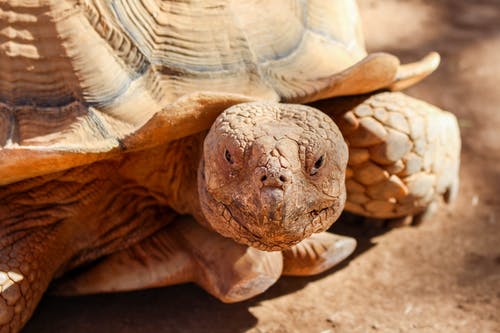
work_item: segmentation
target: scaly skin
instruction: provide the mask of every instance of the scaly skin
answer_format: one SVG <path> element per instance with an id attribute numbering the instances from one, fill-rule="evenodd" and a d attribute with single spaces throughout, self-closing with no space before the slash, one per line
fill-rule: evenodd
<path id="1" fill-rule="evenodd" d="M 0 332 L 16 332 L 29 317 L 51 280 L 72 268 L 125 248 L 151 235 L 171 220 L 173 213 L 169 207 L 175 207 L 182 212 L 186 209 L 187 193 L 183 192 L 184 180 L 196 175 L 196 161 L 189 168 L 189 147 L 195 147 L 194 160 L 198 159 L 203 137 L 198 134 L 155 149 L 124 155 L 117 159 L 104 161 L 58 173 L 28 180 L 0 188 L 0 282 L 2 287 L 0 302 Z M 191 185 L 196 192 L 196 179 L 191 179 Z"/>
<path id="2" fill-rule="evenodd" d="M 281 249 L 296 243 L 313 232 L 322 231 L 333 222 L 343 202 L 343 166 L 345 162 L 345 147 L 326 116 L 299 106 L 288 106 L 289 117 L 268 116 L 279 110 L 276 106 L 263 105 L 259 121 L 239 105 L 219 117 L 204 143 L 205 132 L 148 150 L 125 154 L 118 158 L 13 184 L 0 188 L 0 332 L 17 332 L 31 314 L 51 279 L 74 267 L 128 247 L 153 234 L 171 220 L 173 210 L 194 215 L 199 222 L 241 243 L 268 249 Z M 440 195 L 453 192 L 457 184 L 459 138 L 455 119 L 433 107 L 400 94 L 381 94 L 343 108 L 336 102 L 321 108 L 327 111 L 331 110 L 350 146 L 351 154 L 347 184 L 349 210 L 370 216 L 392 217 L 416 212 Z M 328 245 L 304 243 L 307 247 L 297 247 L 295 251 L 285 251 L 285 274 L 308 274 L 318 267 L 313 259 L 310 270 L 302 271 L 295 258 L 315 248 L 317 258 L 328 251 Z M 411 169 L 410 157 L 428 151 L 432 153 L 419 168 Z M 317 224 L 310 215 L 309 207 L 333 207 L 333 212 L 318 217 Z M 289 199 L 310 218 L 303 218 L 300 211 L 287 216 Z M 357 188 L 369 200 L 358 209 L 355 196 Z M 321 147 L 329 147 L 324 153 L 324 162 L 316 169 Z M 404 133 L 402 142 L 387 134 L 393 131 Z M 382 207 L 387 204 L 391 209 L 370 209 L 370 201 Z M 367 166 L 375 165 L 381 172 L 363 172 Z M 242 122 L 251 125 L 247 130 L 235 130 Z M 401 114 L 410 128 L 407 134 L 401 121 Z M 297 119 L 297 124 L 286 127 L 288 119 Z M 399 178 L 399 187 L 390 185 L 395 176 Z M 391 191 L 402 189 L 404 195 L 397 197 Z M 430 187 L 421 177 L 434 179 Z M 384 118 L 381 110 L 397 116 Z M 251 216 L 252 211 L 262 212 L 262 216 Z M 256 104 L 250 104 L 250 110 L 256 113 Z M 376 120 L 380 126 L 370 126 Z M 222 136 L 217 140 L 210 136 Z M 320 260 L 328 262 L 328 256 Z M 379 185 L 380 191 L 372 190 Z"/>
<path id="3" fill-rule="evenodd" d="M 124 160 L 118 160 L 99 163 L 21 182 L 0 188 L 0 282 L 2 287 L 0 302 L 0 332 L 17 332 L 32 312 L 51 280 L 71 268 L 123 248 L 153 233 L 162 226 L 164 213 L 168 219 L 168 210 L 158 205 L 158 201 L 149 196 L 147 190 L 131 182 L 126 182 L 115 170 L 122 164 Z"/>
<path id="4" fill-rule="evenodd" d="M 124 154 L 116 158 L 0 187 L 0 280 L 2 288 L 0 302 L 0 332 L 17 332 L 31 314 L 51 280 L 72 268 L 128 247 L 151 235 L 168 223 L 173 215 L 173 211 L 192 214 L 201 223 L 241 243 L 254 245 L 263 249 L 282 249 L 297 243 L 314 232 L 321 232 L 328 228 L 340 213 L 345 199 L 344 179 L 347 149 L 338 129 L 328 117 L 314 109 L 301 106 L 261 104 L 252 103 L 230 109 L 221 115 L 217 124 L 239 123 L 239 131 L 231 125 L 224 130 L 216 125 L 205 143 L 205 151 L 202 155 L 203 144 L 206 133 L 201 133 L 151 149 Z M 243 216 L 251 218 L 236 223 L 253 232 L 246 233 L 234 225 L 226 231 L 227 220 L 223 212 L 206 210 L 221 198 L 232 197 L 237 189 L 243 196 L 239 206 L 223 201 L 237 218 Z M 231 187 L 214 186 L 214 176 L 231 169 Z M 330 210 L 328 214 L 312 219 L 309 206 Z M 264 140 L 256 145 L 260 150 L 245 150 L 238 144 L 245 142 L 251 147 L 250 141 Z M 257 125 L 251 113 L 270 116 L 267 124 L 263 117 Z M 225 153 L 225 148 L 230 148 L 236 162 L 232 166 Z M 291 144 L 293 155 L 281 150 L 283 142 Z M 234 149 L 238 147 L 249 153 L 243 161 Z M 284 210 L 277 221 L 273 207 Z M 283 173 L 288 177 L 284 184 L 276 184 Z M 220 136 L 219 147 L 212 146 L 214 136 Z M 262 207 L 254 207 L 254 201 L 244 201 L 252 196 Z M 280 122 L 280 133 L 274 131 L 276 120 Z M 318 154 L 324 157 L 320 166 L 317 162 Z M 254 167 L 233 168 L 244 163 Z M 239 141 L 236 133 L 245 138 Z M 312 195 L 303 189 L 314 190 Z M 274 162 L 281 157 L 279 166 Z M 288 137 L 290 128 L 293 138 Z M 266 182 L 261 178 L 267 174 Z"/>
<path id="5" fill-rule="evenodd" d="M 416 215 L 422 212 L 434 202 L 443 197 L 449 202 L 453 200 L 458 189 L 458 174 L 460 162 L 460 136 L 458 124 L 454 115 L 429 104 L 399 93 L 386 92 L 370 95 L 349 97 L 318 102 L 314 106 L 330 114 L 339 127 L 349 146 L 349 159 L 346 180 L 347 195 L 346 210 L 358 214 L 371 218 L 390 219 Z"/>

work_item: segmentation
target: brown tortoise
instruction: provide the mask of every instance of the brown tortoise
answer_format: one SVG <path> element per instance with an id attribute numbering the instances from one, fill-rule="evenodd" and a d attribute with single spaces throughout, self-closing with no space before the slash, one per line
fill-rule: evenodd
<path id="1" fill-rule="evenodd" d="M 401 89 L 422 79 L 436 68 L 440 58 L 434 53 L 414 64 L 400 65 L 396 57 L 382 53 L 366 55 L 355 1 L 199 1 L 9 0 L 0 2 L 0 278 L 0 332 L 18 331 L 26 322 L 51 280 L 78 266 L 102 259 L 74 278 L 60 282 L 54 289 L 66 295 L 138 289 L 194 281 L 224 302 L 243 300 L 264 291 L 282 275 L 309 275 L 322 272 L 352 253 L 356 241 L 324 232 L 340 214 L 347 196 L 346 209 L 367 216 L 390 218 L 417 214 L 441 195 L 456 191 L 460 141 L 454 116 L 398 93 L 380 93 L 358 102 L 330 99 L 316 106 L 331 115 L 341 129 L 324 113 L 302 104 L 339 96 Z M 168 224 L 178 214 L 192 214 L 199 224 L 187 219 Z"/>

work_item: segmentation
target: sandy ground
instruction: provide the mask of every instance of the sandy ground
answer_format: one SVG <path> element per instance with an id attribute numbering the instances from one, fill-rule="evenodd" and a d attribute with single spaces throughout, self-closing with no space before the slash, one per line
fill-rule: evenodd
<path id="1" fill-rule="evenodd" d="M 133 293 L 74 298 L 45 297 L 24 332 L 245 332 L 253 333 L 275 332 L 500 332 L 500 182 L 500 9 L 500 0 L 483 1 L 453 0 L 430 1 L 360 0 L 369 51 L 389 51 L 409 62 L 432 50 L 437 50 L 443 57 L 443 64 L 433 76 L 406 92 L 456 113 L 460 121 L 463 143 L 460 197 L 455 206 L 442 209 L 432 220 L 420 226 L 392 229 L 378 229 L 341 221 L 334 224 L 333 231 L 355 237 L 359 240 L 358 249 L 349 261 L 332 271 L 314 278 L 283 278 L 265 294 L 253 300 L 233 305 L 222 304 L 192 284 Z"/>

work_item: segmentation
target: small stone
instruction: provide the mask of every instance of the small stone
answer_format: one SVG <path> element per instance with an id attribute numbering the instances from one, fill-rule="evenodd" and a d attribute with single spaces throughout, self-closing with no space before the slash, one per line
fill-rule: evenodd
<path id="1" fill-rule="evenodd" d="M 370 156 L 370 155 L 369 151 L 365 149 L 351 148 L 349 151 L 349 159 L 348 164 L 351 165 L 356 165 L 360 164 L 369 160 Z"/>
<path id="2" fill-rule="evenodd" d="M 382 181 L 389 178 L 389 173 L 385 170 L 370 162 L 367 162 L 354 169 L 354 178 L 362 184 L 367 185 L 371 185 Z"/>
<path id="3" fill-rule="evenodd" d="M 386 165 L 394 163 L 404 157 L 412 148 L 412 144 L 407 135 L 400 132 L 392 129 L 388 129 L 388 134 L 386 138 L 386 141 L 382 143 L 370 148 L 370 157 L 377 163 Z"/>
<path id="4" fill-rule="evenodd" d="M 347 136 L 347 140 L 351 147 L 367 147 L 384 142 L 387 135 L 387 132 L 383 125 L 379 123 L 379 122 L 372 118 L 364 118 L 359 121 L 359 128 L 351 133 Z"/>

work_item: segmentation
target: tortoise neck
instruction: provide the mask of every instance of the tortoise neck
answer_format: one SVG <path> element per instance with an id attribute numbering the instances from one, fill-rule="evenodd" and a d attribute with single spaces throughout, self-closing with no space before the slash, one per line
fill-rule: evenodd
<path id="1" fill-rule="evenodd" d="M 182 214 L 194 214 L 199 208 L 197 185 L 197 169 L 202 153 L 203 140 L 205 136 L 204 133 L 200 133 L 149 149 L 128 154 L 124 159 L 118 171 L 124 178 L 132 180 L 146 191 L 151 196 L 157 199 L 158 203 L 163 206 L 168 206 Z"/>

